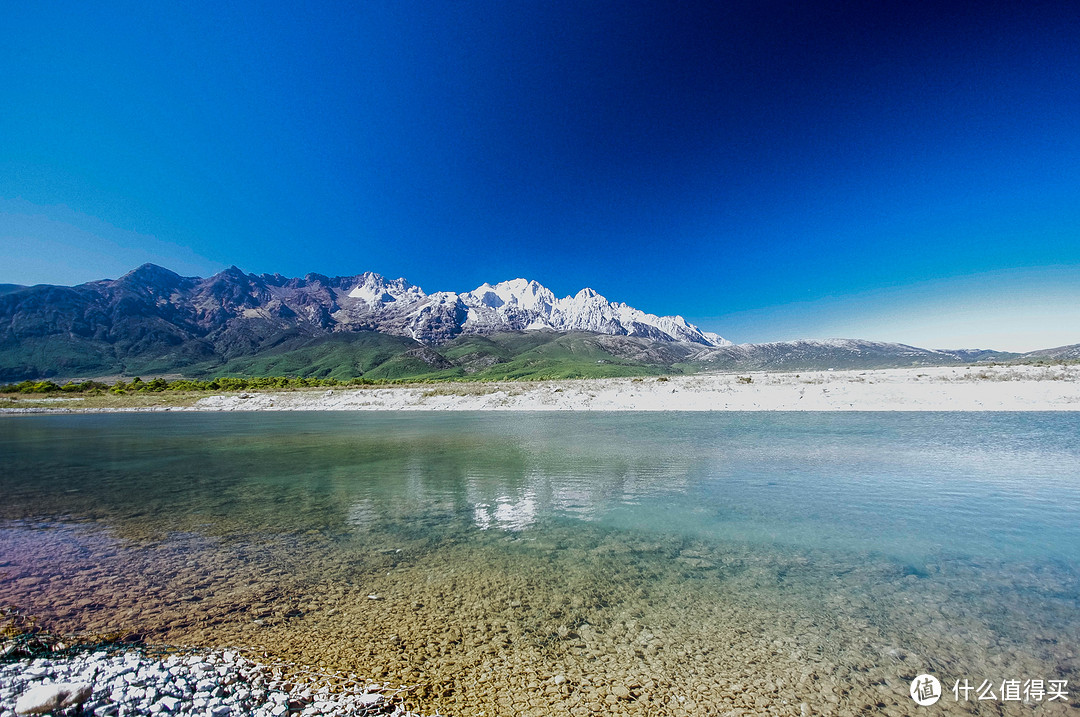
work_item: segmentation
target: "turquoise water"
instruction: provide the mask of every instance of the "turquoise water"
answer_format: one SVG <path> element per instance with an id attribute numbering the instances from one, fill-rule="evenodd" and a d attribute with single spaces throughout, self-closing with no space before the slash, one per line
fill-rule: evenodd
<path id="1" fill-rule="evenodd" d="M 18 418 L 3 423 L 5 517 L 39 518 L 73 509 L 76 517 L 135 517 L 154 511 L 180 527 L 196 516 L 223 520 L 236 529 L 284 520 L 292 528 L 356 525 L 367 514 L 409 518 L 449 514 L 488 529 L 519 531 L 555 520 L 575 520 L 628 529 L 750 542 L 868 550 L 915 561 L 942 555 L 1073 559 L 1080 555 L 1080 418 L 1073 414 L 784 414 L 417 415 L 413 414 L 130 415 Z"/>
<path id="2" fill-rule="evenodd" d="M 418 693 L 419 704 L 510 714 L 590 708 L 659 714 L 706 713 L 732 708 L 798 714 L 802 702 L 813 710 L 915 709 L 903 684 L 921 669 L 958 677 L 1076 676 L 1080 559 L 1080 416 L 1071 413 L 579 414 L 252 413 L 248 414 L 142 414 L 10 417 L 0 422 L 0 569 L 9 575 L 0 600 L 33 610 L 66 629 L 122 628 L 125 619 L 158 640 L 252 645 L 343 669 L 396 669 L 436 687 Z M 345 648 L 334 630 L 367 634 L 376 646 Z M 524 704 L 499 702 L 514 691 L 532 693 Z M 754 655 L 759 666 L 748 675 L 738 656 Z M 637 686 L 612 693 L 619 679 Z M 568 678 L 549 691 L 555 672 Z M 411 635 L 416 654 L 399 645 Z"/>

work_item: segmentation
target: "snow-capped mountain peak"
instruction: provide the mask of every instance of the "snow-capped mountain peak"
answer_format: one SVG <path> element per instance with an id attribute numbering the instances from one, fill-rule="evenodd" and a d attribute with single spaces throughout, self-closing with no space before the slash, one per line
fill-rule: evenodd
<path id="1" fill-rule="evenodd" d="M 713 332 L 702 332 L 702 334 L 712 345 L 717 347 L 724 346 L 733 345 L 733 342 L 729 341 L 718 334 Z"/>
<path id="2" fill-rule="evenodd" d="M 643 312 L 622 303 L 611 302 L 591 288 L 583 288 L 574 295 L 559 299 L 548 289 L 537 282 L 519 278 L 492 285 L 486 282 L 475 290 L 459 295 L 468 315 L 462 330 L 481 332 L 500 330 L 522 330 L 551 329 L 559 331 L 586 331 L 618 335 L 642 336 L 664 341 L 686 341 L 711 346 L 725 345 L 729 342 L 714 334 L 708 336 L 679 316 L 661 317 Z"/>
<path id="3" fill-rule="evenodd" d="M 511 306 L 530 311 L 544 311 L 543 307 L 554 302 L 555 298 L 552 292 L 536 282 L 519 278 L 513 280 L 501 282 L 494 285 L 485 283 L 473 291 L 463 295 L 467 303 L 478 302 L 492 309 L 498 309 L 504 306 Z"/>
<path id="4" fill-rule="evenodd" d="M 408 335 L 421 342 L 441 342 L 461 333 L 485 333 L 532 330 L 579 331 L 642 337 L 660 341 L 690 342 L 712 347 L 728 345 L 728 341 L 715 334 L 707 334 L 678 316 L 660 316 L 646 313 L 622 303 L 611 302 L 591 288 L 583 288 L 574 295 L 557 299 L 553 292 L 536 281 L 518 278 L 493 284 L 485 283 L 466 293 L 440 292 L 429 294 L 402 279 L 388 280 L 378 274 L 367 273 L 357 277 L 351 289 L 344 288 L 337 294 L 339 305 L 332 317 L 343 325 L 356 329 L 373 328 L 380 331 Z"/>
<path id="5" fill-rule="evenodd" d="M 586 302 L 595 298 L 605 299 L 594 290 L 586 287 L 578 291 L 578 292 L 573 298 L 580 302 Z"/>
<path id="6" fill-rule="evenodd" d="M 402 301 L 408 303 L 425 298 L 425 294 L 421 288 L 412 285 L 403 279 L 388 280 L 378 274 L 372 272 L 368 272 L 358 277 L 361 281 L 348 293 L 348 297 L 361 300 L 372 306 Z"/>

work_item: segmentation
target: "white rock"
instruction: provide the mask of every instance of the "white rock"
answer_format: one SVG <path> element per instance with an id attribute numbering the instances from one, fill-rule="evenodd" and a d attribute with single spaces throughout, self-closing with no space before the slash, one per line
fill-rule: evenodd
<path id="1" fill-rule="evenodd" d="M 34 687 L 20 697 L 16 704 L 15 711 L 20 715 L 41 714 L 80 705 L 88 699 L 92 692 L 92 685 L 84 683 L 55 683 L 38 685 Z"/>
<path id="2" fill-rule="evenodd" d="M 383 699 L 383 695 L 376 693 L 365 693 L 356 697 L 355 701 L 359 704 L 365 707 L 375 705 Z"/>

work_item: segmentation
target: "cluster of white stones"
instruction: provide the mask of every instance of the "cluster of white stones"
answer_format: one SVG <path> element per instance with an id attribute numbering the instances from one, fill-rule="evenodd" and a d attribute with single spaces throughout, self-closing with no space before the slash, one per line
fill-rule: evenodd
<path id="1" fill-rule="evenodd" d="M 356 689 L 344 690 L 283 676 L 279 669 L 251 661 L 233 651 L 225 650 L 155 658 L 135 651 L 116 653 L 92 652 L 69 658 L 45 658 L 0 664 L 0 717 L 46 714 L 75 714 L 81 705 L 81 714 L 102 717 L 126 717 L 132 715 L 198 715 L 202 717 L 267 717 L 331 715 L 392 715 L 406 717 L 410 714 L 385 698 L 393 692 L 387 685 L 359 682 Z"/>

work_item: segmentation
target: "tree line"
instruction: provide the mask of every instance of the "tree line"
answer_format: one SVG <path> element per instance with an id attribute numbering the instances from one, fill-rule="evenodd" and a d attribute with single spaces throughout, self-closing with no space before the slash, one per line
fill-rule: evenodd
<path id="1" fill-rule="evenodd" d="M 111 393 L 115 394 L 163 392 L 168 391 L 188 392 L 197 391 L 230 391 L 371 385 L 394 382 L 380 379 L 357 378 L 342 380 L 331 378 L 278 377 L 220 377 L 209 380 L 178 379 L 168 380 L 160 377 L 145 381 L 138 376 L 127 382 L 120 380 L 113 384 L 90 380 L 77 383 L 70 381 L 61 385 L 49 380 L 35 381 L 29 380 L 14 384 L 0 385 L 0 393 L 39 394 L 64 393 Z"/>

